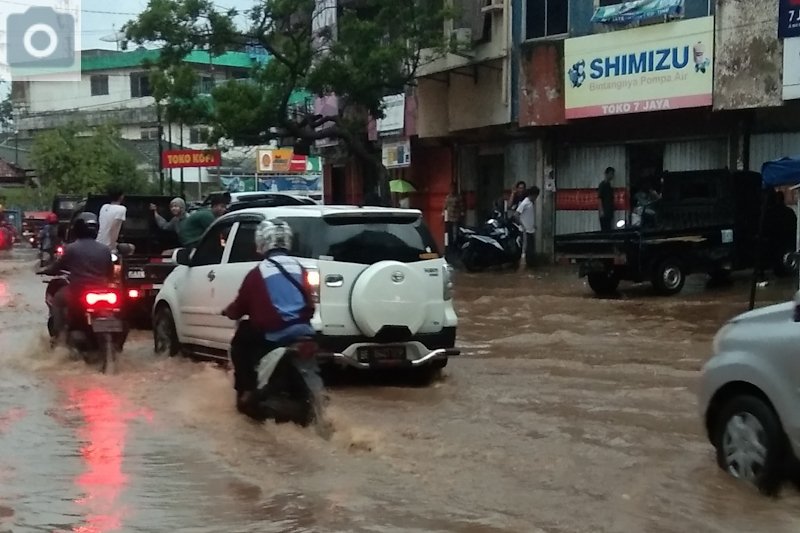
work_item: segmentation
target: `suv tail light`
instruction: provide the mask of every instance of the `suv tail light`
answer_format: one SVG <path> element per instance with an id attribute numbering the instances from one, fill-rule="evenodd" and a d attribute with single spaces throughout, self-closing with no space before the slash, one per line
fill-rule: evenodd
<path id="1" fill-rule="evenodd" d="M 448 264 L 446 264 L 442 267 L 443 291 L 444 300 L 451 300 L 453 296 L 453 283 L 452 278 L 453 268 Z"/>
<path id="2" fill-rule="evenodd" d="M 313 300 L 315 303 L 319 303 L 320 275 L 319 270 L 315 268 L 307 268 L 305 274 L 306 281 L 311 288 Z"/>
<path id="3" fill-rule="evenodd" d="M 121 299 L 119 292 L 112 290 L 108 290 L 106 291 L 91 291 L 84 294 L 83 298 L 83 302 L 86 306 L 87 310 L 102 309 L 117 310 Z"/>

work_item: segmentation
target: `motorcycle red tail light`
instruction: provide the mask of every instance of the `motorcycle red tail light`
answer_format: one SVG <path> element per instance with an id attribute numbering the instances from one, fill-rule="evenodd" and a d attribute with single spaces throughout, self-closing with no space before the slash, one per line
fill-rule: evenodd
<path id="1" fill-rule="evenodd" d="M 56 250 L 56 254 L 58 255 L 62 255 L 64 251 L 64 250 L 63 246 L 58 246 Z"/>
<path id="2" fill-rule="evenodd" d="M 88 308 L 113 308 L 117 306 L 120 300 L 120 296 L 118 292 L 114 291 L 92 291 L 84 294 L 83 300 Z"/>

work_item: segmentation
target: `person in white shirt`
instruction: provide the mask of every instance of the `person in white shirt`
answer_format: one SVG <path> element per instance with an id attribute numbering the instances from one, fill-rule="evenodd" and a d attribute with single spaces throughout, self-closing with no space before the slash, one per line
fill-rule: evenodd
<path id="1" fill-rule="evenodd" d="M 520 222 L 524 229 L 525 233 L 523 240 L 523 254 L 525 257 L 527 267 L 531 268 L 535 266 L 535 233 L 536 229 L 535 222 L 535 203 L 540 193 L 540 189 L 536 186 L 532 186 L 528 191 L 527 197 L 517 207 L 516 212 Z"/>
<path id="2" fill-rule="evenodd" d="M 98 235 L 96 240 L 107 246 L 112 250 L 117 250 L 121 253 L 125 254 L 133 251 L 133 246 L 129 244 L 117 243 L 122 226 L 126 219 L 127 209 L 122 203 L 124 200 L 124 193 L 120 190 L 115 188 L 109 191 L 110 202 L 102 206 L 99 213 L 99 226 Z"/>

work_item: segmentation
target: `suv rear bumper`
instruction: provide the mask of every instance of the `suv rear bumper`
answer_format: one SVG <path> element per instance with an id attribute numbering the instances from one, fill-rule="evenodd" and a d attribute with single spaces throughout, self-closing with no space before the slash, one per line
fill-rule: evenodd
<path id="1" fill-rule="evenodd" d="M 320 347 L 319 359 L 323 362 L 332 361 L 343 365 L 361 369 L 367 369 L 385 365 L 376 365 L 359 356 L 359 348 L 380 345 L 401 345 L 406 346 L 408 360 L 400 362 L 400 366 L 420 367 L 431 364 L 437 361 L 443 361 L 450 357 L 460 355 L 460 350 L 455 348 L 456 328 L 444 328 L 440 332 L 432 334 L 422 334 L 406 340 L 397 342 L 381 342 L 375 339 L 361 336 L 320 336 L 316 339 Z"/>

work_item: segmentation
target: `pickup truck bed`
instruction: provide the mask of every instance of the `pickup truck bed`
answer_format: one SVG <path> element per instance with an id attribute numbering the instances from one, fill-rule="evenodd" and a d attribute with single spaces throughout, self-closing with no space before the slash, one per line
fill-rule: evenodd
<path id="1" fill-rule="evenodd" d="M 124 204 L 127 208 L 127 217 L 120 234 L 119 242 L 133 244 L 136 252 L 131 256 L 124 258 L 122 276 L 124 288 L 128 295 L 130 318 L 139 326 L 150 327 L 150 317 L 154 300 L 164 281 L 176 265 L 171 262 L 172 250 L 180 246 L 177 235 L 173 232 L 161 230 L 157 224 L 149 205 L 155 204 L 162 216 L 169 217 L 169 205 L 172 197 L 164 196 L 126 196 Z M 83 210 L 98 214 L 100 209 L 109 199 L 104 196 L 90 196 L 83 206 Z"/>
<path id="2" fill-rule="evenodd" d="M 750 254 L 737 255 L 733 226 L 707 226 L 689 229 L 673 230 L 640 230 L 632 229 L 607 232 L 593 232 L 556 236 L 555 246 L 557 259 L 578 265 L 580 277 L 588 277 L 591 288 L 599 295 L 615 291 L 621 279 L 636 282 L 651 281 L 660 293 L 673 294 L 681 290 L 687 275 L 697 272 L 719 275 L 748 266 L 741 261 Z"/>

